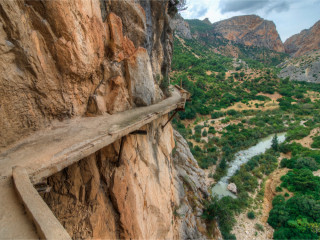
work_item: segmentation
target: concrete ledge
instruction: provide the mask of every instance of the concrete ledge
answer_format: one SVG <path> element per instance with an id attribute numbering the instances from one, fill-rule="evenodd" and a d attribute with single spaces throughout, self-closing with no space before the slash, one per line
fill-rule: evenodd
<path id="1" fill-rule="evenodd" d="M 43 200 L 36 190 L 32 184 L 30 180 L 27 172 L 25 168 L 19 167 L 14 167 L 12 171 L 13 179 L 15 188 L 29 216 L 33 221 L 35 225 L 40 238 L 43 239 L 53 239 L 51 240 L 60 239 L 72 240 L 71 239 L 67 232 L 54 215 L 48 206 Z"/>

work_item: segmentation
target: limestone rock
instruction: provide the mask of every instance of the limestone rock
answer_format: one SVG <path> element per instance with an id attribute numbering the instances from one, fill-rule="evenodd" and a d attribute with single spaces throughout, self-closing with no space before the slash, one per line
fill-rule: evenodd
<path id="1" fill-rule="evenodd" d="M 239 16 L 217 22 L 212 24 L 213 28 L 212 32 L 220 35 L 224 38 L 235 42 L 250 46 L 264 47 L 278 52 L 284 52 L 284 47 L 276 28 L 275 24 L 271 21 L 265 20 L 255 15 L 247 15 L 245 16 Z"/>
<path id="2" fill-rule="evenodd" d="M 50 126 L 52 121 L 71 118 L 116 113 L 141 105 L 149 105 L 162 99 L 163 94 L 154 80 L 158 76 L 162 78 L 168 75 L 171 62 L 173 36 L 169 25 L 170 19 L 167 13 L 167 1 L 106 0 L 40 1 L 25 1 L 14 0 L 0 2 L 0 126 L 0 150 L 17 141 L 22 137 Z M 137 239 L 155 239 L 204 238 L 204 226 L 200 219 L 202 198 L 207 194 L 205 186 L 201 179 L 202 174 L 185 141 L 181 137 L 177 137 L 178 154 L 173 161 L 171 154 L 174 146 L 173 131 L 170 123 L 163 131 L 161 127 L 168 118 L 164 116 L 143 128 L 148 131 L 148 136 L 132 135 L 126 136 L 122 156 L 118 162 L 119 140 L 46 179 L 52 188 L 50 192 L 44 193 L 44 199 L 71 236 L 75 239 L 93 238 L 114 239 L 126 238 Z M 183 202 L 186 218 L 176 219 L 174 212 Z"/>
<path id="3" fill-rule="evenodd" d="M 129 87 L 129 91 L 135 104 L 138 106 L 143 106 L 150 105 L 154 103 L 155 95 L 155 88 L 151 65 L 149 56 L 147 50 L 144 48 L 139 48 L 131 57 L 127 59 L 126 64 L 126 69 L 127 73 L 126 77 L 128 82 Z"/>
<path id="4" fill-rule="evenodd" d="M 126 58 L 130 57 L 135 51 L 135 47 L 133 43 L 127 36 L 123 36 L 123 26 L 121 18 L 113 13 L 109 13 L 108 20 L 110 28 L 111 39 L 110 44 L 110 48 L 112 52 L 113 56 L 114 59 L 119 62 Z"/>
<path id="5" fill-rule="evenodd" d="M 202 201 L 208 193 L 203 177 L 203 172 L 198 166 L 189 149 L 186 141 L 176 131 L 173 135 L 173 128 L 169 124 L 163 131 L 161 127 L 168 118 L 164 117 L 142 128 L 148 132 L 148 136 L 140 135 L 129 135 L 125 138 L 122 155 L 118 164 L 119 141 L 102 149 L 88 157 L 47 179 L 52 189 L 50 193 L 45 193 L 44 198 L 57 217 L 73 238 L 109 238 L 116 239 L 120 238 L 151 239 L 205 239 L 206 227 L 201 218 L 202 212 Z M 176 151 L 172 160 L 171 152 L 175 145 L 174 134 L 176 142 Z"/>
<path id="6" fill-rule="evenodd" d="M 190 28 L 188 23 L 178 14 L 171 20 L 170 25 L 172 29 L 173 30 L 174 30 L 176 34 L 186 39 L 192 39 Z"/>
<path id="7" fill-rule="evenodd" d="M 205 234 L 206 234 L 205 225 L 201 227 L 204 224 L 201 219 L 202 210 L 198 208 L 194 209 L 192 206 L 202 206 L 202 200 L 208 196 L 208 193 L 205 181 L 203 170 L 199 168 L 197 162 L 194 158 L 185 139 L 176 131 L 174 131 L 174 135 L 176 143 L 175 152 L 173 156 L 174 160 L 174 166 L 176 173 L 175 178 L 176 200 L 176 210 L 177 216 L 176 220 L 180 229 L 180 234 L 179 239 L 206 239 Z M 189 228 L 193 225 L 197 225 L 197 227 Z"/>
<path id="8" fill-rule="evenodd" d="M 237 187 L 235 183 L 230 183 L 229 185 L 228 183 L 227 189 L 231 192 L 235 194 L 237 194 Z"/>
<path id="9" fill-rule="evenodd" d="M 122 81 L 118 86 L 113 80 L 118 77 L 126 80 L 126 70 L 124 61 L 135 53 L 139 47 L 148 47 L 149 59 L 138 54 L 146 64 L 147 70 L 141 68 L 136 68 L 140 73 L 129 72 L 131 75 L 148 77 L 149 82 L 142 82 L 147 84 L 147 104 L 151 103 L 153 98 L 159 100 L 164 96 L 161 91 L 152 92 L 152 78 L 158 76 L 162 77 L 169 73 L 172 51 L 172 32 L 169 26 L 169 19 L 166 11 L 167 1 L 138 1 L 130 0 L 116 1 L 110 0 L 102 1 L 98 0 L 84 1 L 79 0 L 69 1 L 29 1 L 22 3 L 17 0 L 1 2 L 0 29 L 0 96 L 1 101 L 0 114 L 0 136 L 0 149 L 35 131 L 50 126 L 52 121 L 65 119 L 86 115 L 96 115 L 126 110 L 132 107 L 127 81 Z M 137 98 L 137 103 L 142 99 Z"/>
<path id="10" fill-rule="evenodd" d="M 318 83 L 320 82 L 320 50 L 314 50 L 309 52 L 308 52 L 301 56 L 288 59 L 284 62 L 277 66 L 281 68 L 283 68 L 282 69 L 278 75 L 280 78 L 284 78 L 289 77 L 290 80 L 298 81 L 302 81 Z"/>
<path id="11" fill-rule="evenodd" d="M 320 48 L 320 21 L 317 21 L 310 29 L 306 29 L 302 31 L 298 34 L 296 34 L 287 39 L 284 44 L 286 53 L 288 53 L 295 57 L 298 57 L 304 55 L 304 54 L 313 50 L 319 50 Z"/>

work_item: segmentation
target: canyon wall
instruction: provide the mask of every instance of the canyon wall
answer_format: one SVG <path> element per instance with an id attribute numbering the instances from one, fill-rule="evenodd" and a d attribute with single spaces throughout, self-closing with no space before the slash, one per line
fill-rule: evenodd
<path id="1" fill-rule="evenodd" d="M 148 132 L 147 136 L 141 135 L 128 135 L 124 140 L 123 150 L 120 159 L 118 159 L 120 143 L 116 142 L 47 179 L 48 183 L 53 189 L 44 195 L 44 199 L 71 236 L 76 239 L 83 238 L 94 238 L 117 239 L 121 238 L 132 239 L 206 239 L 206 225 L 201 221 L 202 207 L 202 200 L 208 195 L 204 179 L 204 174 L 193 157 L 185 140 L 176 132 L 173 139 L 173 128 L 168 125 L 163 131 L 161 127 L 167 119 L 162 118 L 142 128 Z"/>
<path id="2" fill-rule="evenodd" d="M 171 20 L 170 25 L 172 29 L 173 30 L 174 30 L 176 34 L 186 39 L 192 39 L 192 37 L 189 25 L 182 17 L 182 16 L 178 14 Z"/>
<path id="3" fill-rule="evenodd" d="M 50 125 L 53 120 L 62 120 L 79 116 L 119 112 L 137 106 L 150 104 L 158 101 L 164 96 L 157 84 L 167 75 L 170 68 L 172 51 L 172 38 L 167 11 L 167 1 L 144 1 L 125 0 L 121 1 L 107 0 L 63 0 L 59 1 L 17 0 L 2 1 L 0 5 L 0 51 L 1 55 L 0 64 L 0 122 L 0 149 L 35 131 Z"/>
<path id="4" fill-rule="evenodd" d="M 0 69 L 0 150 L 8 147 L 23 137 L 50 126 L 55 121 L 66 121 L 71 118 L 80 117 L 92 117 L 103 114 L 112 114 L 133 108 L 152 104 L 161 100 L 166 96 L 159 86 L 169 73 L 172 53 L 172 31 L 169 25 L 168 1 L 134 0 L 65 0 L 53 1 L 31 0 L 14 0 L 0 2 Z M 186 142 L 178 133 L 174 133 L 170 123 L 163 130 L 161 126 L 169 119 L 167 115 L 142 128 L 147 131 L 147 135 L 129 135 L 124 138 L 123 150 L 120 158 L 120 140 L 104 148 L 47 179 L 47 184 L 51 186 L 51 191 L 42 196 L 62 224 L 74 239 L 95 238 L 118 238 L 169 239 L 206 238 L 205 226 L 201 219 L 202 200 L 207 196 L 203 175 L 191 153 Z"/>
<path id="5" fill-rule="evenodd" d="M 295 57 L 298 57 L 303 55 L 313 50 L 319 50 L 320 48 L 320 21 L 317 21 L 310 29 L 306 29 L 302 31 L 298 34 L 296 34 L 287 39 L 284 44 L 286 53 L 288 53 Z"/>

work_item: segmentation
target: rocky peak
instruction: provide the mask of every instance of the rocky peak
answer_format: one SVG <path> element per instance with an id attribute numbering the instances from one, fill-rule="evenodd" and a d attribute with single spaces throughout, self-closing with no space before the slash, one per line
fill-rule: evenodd
<path id="1" fill-rule="evenodd" d="M 275 24 L 271 21 L 268 21 L 255 15 L 247 15 L 243 16 L 239 16 L 228 19 L 218 22 L 212 24 L 213 28 L 213 32 L 219 35 L 228 40 L 230 40 L 244 45 L 262 47 L 279 52 L 284 52 L 284 47 L 276 28 Z"/>
<path id="2" fill-rule="evenodd" d="M 208 18 L 204 18 L 206 19 L 202 20 L 204 23 L 211 25 L 212 24 Z"/>
<path id="3" fill-rule="evenodd" d="M 314 24 L 311 28 L 303 30 L 298 34 L 296 34 L 286 40 L 284 44 L 285 49 L 286 53 L 288 53 L 295 57 L 298 57 L 312 50 L 316 50 L 320 49 L 320 20 Z"/>

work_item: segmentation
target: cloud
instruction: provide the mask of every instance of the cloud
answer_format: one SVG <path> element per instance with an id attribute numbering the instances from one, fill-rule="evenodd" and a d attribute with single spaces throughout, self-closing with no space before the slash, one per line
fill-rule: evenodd
<path id="1" fill-rule="evenodd" d="M 199 6 L 194 6 L 191 12 L 192 17 L 195 18 L 199 18 L 203 16 L 207 13 L 208 9 L 207 7 L 201 6 L 197 5 Z"/>
<path id="2" fill-rule="evenodd" d="M 288 2 L 284 1 L 279 3 L 278 3 L 273 6 L 269 6 L 271 7 L 265 11 L 268 13 L 269 13 L 273 11 L 277 12 L 278 13 L 282 12 L 287 11 L 290 9 L 290 4 L 289 6 Z"/>
<path id="3" fill-rule="evenodd" d="M 269 4 L 269 0 L 221 0 L 219 6 L 221 10 L 221 13 L 236 12 L 240 11 L 243 12 L 251 12 L 262 8 Z"/>
<path id="4" fill-rule="evenodd" d="M 183 11 L 182 14 L 183 15 L 187 18 L 200 18 L 205 15 L 206 15 L 209 9 L 210 2 L 206 0 L 204 0 L 200 5 L 198 1 L 189 1 L 191 0 L 187 1 L 187 5 L 188 7 L 187 11 Z"/>
<path id="5" fill-rule="evenodd" d="M 288 0 L 280 0 L 276 1 L 272 0 L 220 0 L 219 8 L 220 8 L 222 14 L 233 12 L 240 12 L 244 13 L 249 14 L 257 13 L 258 11 L 268 13 L 275 11 L 276 12 L 281 12 L 289 10 L 290 6 Z"/>

